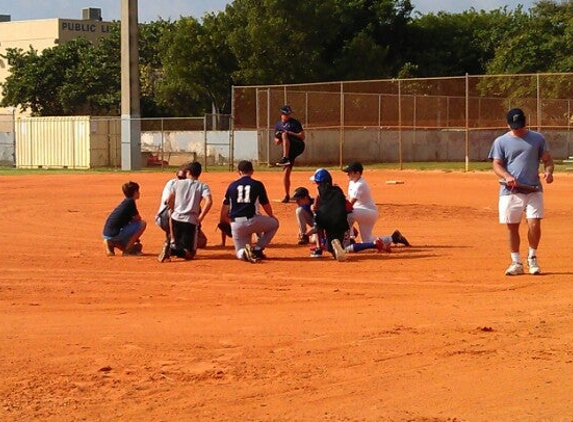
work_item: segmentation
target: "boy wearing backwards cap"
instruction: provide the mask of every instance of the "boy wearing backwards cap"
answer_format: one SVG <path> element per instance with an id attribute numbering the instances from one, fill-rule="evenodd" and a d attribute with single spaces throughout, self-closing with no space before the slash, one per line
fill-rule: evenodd
<path id="1" fill-rule="evenodd" d="M 311 197 L 307 188 L 303 187 L 297 187 L 294 192 L 293 197 L 298 205 L 295 212 L 297 223 L 299 229 L 298 240 L 298 245 L 304 245 L 308 244 L 310 240 L 310 236 L 316 233 L 314 226 L 314 215 L 311 208 L 314 203 L 314 198 Z"/>

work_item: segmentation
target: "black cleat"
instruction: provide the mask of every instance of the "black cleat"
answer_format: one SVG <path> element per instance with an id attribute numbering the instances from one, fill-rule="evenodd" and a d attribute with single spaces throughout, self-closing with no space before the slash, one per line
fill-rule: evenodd
<path id="1" fill-rule="evenodd" d="M 262 249 L 253 249 L 252 252 L 256 259 L 258 260 L 267 259 L 267 257 L 264 253 Z"/>
<path id="2" fill-rule="evenodd" d="M 142 244 L 138 241 L 136 241 L 129 249 L 125 249 L 122 254 L 122 256 L 139 256 L 143 255 L 142 250 Z"/>
<path id="3" fill-rule="evenodd" d="M 289 203 L 290 201 L 290 197 L 288 194 L 286 195 L 285 196 L 281 202 L 284 203 Z"/>
<path id="4" fill-rule="evenodd" d="M 286 157 L 282 157 L 276 164 L 278 166 L 290 166 L 291 164 L 290 160 Z"/>
<path id="5" fill-rule="evenodd" d="M 299 245 L 305 245 L 309 244 L 309 236 L 305 234 L 299 234 L 298 246 Z"/>
<path id="6" fill-rule="evenodd" d="M 392 242 L 395 244 L 402 244 L 406 246 L 410 246 L 410 244 L 407 239 L 403 236 L 399 230 L 395 230 L 392 235 Z"/>

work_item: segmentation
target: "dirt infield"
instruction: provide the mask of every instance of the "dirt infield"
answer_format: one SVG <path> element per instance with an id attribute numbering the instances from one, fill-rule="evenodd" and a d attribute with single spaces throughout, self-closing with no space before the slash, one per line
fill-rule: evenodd
<path id="1" fill-rule="evenodd" d="M 543 276 L 504 277 L 503 273 L 509 262 L 505 228 L 497 223 L 497 179 L 493 173 L 366 171 L 365 176 L 380 207 L 377 234 L 388 234 L 398 227 L 414 246 L 395 248 L 391 254 L 359 253 L 346 262 L 308 258 L 308 247 L 296 246 L 295 204 L 272 203 L 281 224 L 274 244 L 266 250 L 269 260 L 255 265 L 235 259 L 230 241 L 226 248 L 215 246 L 221 239 L 215 228 L 225 186 L 237 176 L 233 173 L 203 173 L 202 178 L 213 189 L 215 204 L 204 225 L 210 244 L 194 261 L 156 262 L 163 234 L 153 221 L 163 184 L 172 175 L 111 173 L 0 176 L 1 226 L 0 321 L 0 421 L 136 420 L 140 421 L 239 420 L 516 421 L 573 420 L 573 273 L 570 242 L 573 237 L 573 174 L 557 174 L 555 183 L 546 187 L 546 215 L 539 255 Z M 108 212 L 122 199 L 120 184 L 131 179 L 141 183 L 140 213 L 148 223 L 142 257 L 105 257 L 101 241 L 101 229 Z M 257 172 L 254 177 L 265 182 L 272 198 L 282 198 L 280 172 Z M 293 187 L 304 185 L 314 191 L 308 172 L 294 172 Z M 333 172 L 335 181 L 346 187 L 347 179 L 343 172 Z M 522 225 L 522 255 L 527 232 Z M 405 184 L 386 184 L 386 180 L 402 180 Z"/>

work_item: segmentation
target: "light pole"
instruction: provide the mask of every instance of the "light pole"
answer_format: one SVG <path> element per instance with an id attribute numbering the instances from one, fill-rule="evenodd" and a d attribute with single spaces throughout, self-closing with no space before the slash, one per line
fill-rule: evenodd
<path id="1" fill-rule="evenodd" d="M 138 40 L 138 0 L 121 0 L 121 152 L 122 170 L 141 170 L 141 139 L 140 134 L 141 130 L 140 111 L 139 67 Z"/>

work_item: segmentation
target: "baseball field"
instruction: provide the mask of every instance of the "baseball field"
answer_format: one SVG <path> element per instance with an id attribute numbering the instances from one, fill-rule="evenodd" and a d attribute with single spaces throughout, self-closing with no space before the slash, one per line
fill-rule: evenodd
<path id="1" fill-rule="evenodd" d="M 153 222 L 163 186 L 172 173 L 68 173 L 17 174 L 0 177 L 0 255 L 0 421 L 182 421 L 201 420 L 356 421 L 573 421 L 573 196 L 573 174 L 559 173 L 545 191 L 546 214 L 538 256 L 543 275 L 503 276 L 509 261 L 505 227 L 497 223 L 497 178 L 491 171 L 473 172 L 366 170 L 365 175 L 380 209 L 376 232 L 381 236 L 399 228 L 413 246 L 395 247 L 390 254 L 364 252 L 352 255 L 347 262 L 309 258 L 309 247 L 296 245 L 295 204 L 272 203 L 281 225 L 273 245 L 266 250 L 269 259 L 256 265 L 236 260 L 230 240 L 225 247 L 218 246 L 221 234 L 215 231 L 224 190 L 237 173 L 207 172 L 200 177 L 212 188 L 215 205 L 203 224 L 209 245 L 192 261 L 156 262 L 164 235 Z M 140 213 L 149 225 L 142 238 L 143 257 L 105 256 L 100 235 L 106 216 L 122 199 L 121 184 L 130 179 L 141 184 Z M 264 171 L 253 176 L 265 183 L 272 199 L 283 198 L 280 171 Z M 305 186 L 315 193 L 308 171 L 294 171 L 291 187 Z M 342 171 L 333 170 L 334 181 L 346 189 L 348 179 Z M 526 227 L 522 225 L 522 256 L 526 253 Z M 387 180 L 401 180 L 404 184 L 386 184 Z"/>

